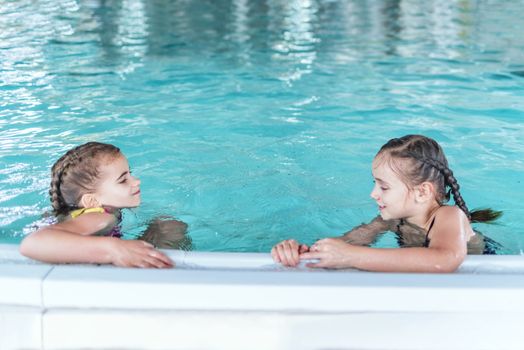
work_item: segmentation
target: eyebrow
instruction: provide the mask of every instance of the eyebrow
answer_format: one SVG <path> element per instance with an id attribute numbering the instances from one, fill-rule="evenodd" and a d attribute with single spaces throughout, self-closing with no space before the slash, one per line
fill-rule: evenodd
<path id="1" fill-rule="evenodd" d="M 389 183 L 379 178 L 375 178 L 375 180 L 379 182 L 384 184 L 389 185 Z"/>
<path id="2" fill-rule="evenodd" d="M 129 173 L 129 171 L 126 171 L 122 173 L 116 180 L 117 181 L 121 179 L 123 177 Z"/>

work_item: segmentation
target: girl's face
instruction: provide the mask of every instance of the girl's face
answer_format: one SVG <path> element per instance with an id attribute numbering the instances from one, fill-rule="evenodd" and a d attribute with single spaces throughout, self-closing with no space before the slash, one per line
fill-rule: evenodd
<path id="1" fill-rule="evenodd" d="M 95 195 L 99 203 L 103 206 L 118 208 L 129 208 L 136 207 L 141 203 L 140 190 L 140 180 L 131 175 L 127 159 L 122 155 L 109 159 L 105 159 L 105 162 L 99 167 L 100 174 L 96 190 Z"/>
<path id="2" fill-rule="evenodd" d="M 374 159 L 372 166 L 372 173 L 375 185 L 370 195 L 376 202 L 379 208 L 381 217 L 385 220 L 393 219 L 408 218 L 414 214 L 415 202 L 414 192 L 406 185 L 395 171 L 391 167 L 384 157 L 380 155 Z"/>

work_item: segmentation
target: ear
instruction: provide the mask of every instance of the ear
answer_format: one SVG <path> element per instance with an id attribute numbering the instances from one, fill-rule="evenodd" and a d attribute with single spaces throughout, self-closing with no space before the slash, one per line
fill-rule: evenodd
<path id="1" fill-rule="evenodd" d="M 415 200 L 420 203 L 424 203 L 428 201 L 433 200 L 435 196 L 435 189 L 434 185 L 430 182 L 424 182 L 419 185 L 415 187 Z"/>
<path id="2" fill-rule="evenodd" d="M 92 193 L 85 193 L 87 194 L 83 194 L 80 200 L 80 205 L 85 208 L 90 208 L 99 207 L 102 205 L 101 204 L 96 197 L 96 195 Z"/>

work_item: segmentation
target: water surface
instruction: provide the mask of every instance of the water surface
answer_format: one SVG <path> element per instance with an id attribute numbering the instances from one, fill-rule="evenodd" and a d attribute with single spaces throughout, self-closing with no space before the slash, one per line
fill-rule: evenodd
<path id="1" fill-rule="evenodd" d="M 504 245 L 504 253 L 520 254 L 524 246 L 524 234 L 519 219 L 524 216 L 523 194 L 524 154 L 524 38 L 520 30 L 524 5 L 521 1 L 381 1 L 201 1 L 32 1 L 0 2 L 0 242 L 19 242 L 50 208 L 47 196 L 50 166 L 66 149 L 91 140 L 117 144 L 129 158 L 134 174 L 142 179 L 143 206 L 125 215 L 124 228 L 129 235 L 138 234 L 150 219 L 163 213 L 187 221 L 197 251 L 268 251 L 275 242 L 292 236 L 308 243 L 320 237 L 337 235 L 375 216 L 378 210 L 369 195 L 372 185 L 370 163 L 378 148 L 390 138 L 418 132 L 437 139 L 444 148 L 470 208 L 490 206 L 506 212 L 499 225 L 480 225 L 476 228 Z M 378 245 L 395 246 L 392 235 L 386 235 Z"/>

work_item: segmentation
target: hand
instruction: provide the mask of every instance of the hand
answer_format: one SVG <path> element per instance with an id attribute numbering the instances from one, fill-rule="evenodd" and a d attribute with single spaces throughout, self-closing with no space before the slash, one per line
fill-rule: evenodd
<path id="1" fill-rule="evenodd" d="M 300 254 L 300 260 L 313 259 L 318 259 L 318 263 L 308 263 L 306 267 L 323 268 L 346 268 L 351 267 L 351 245 L 337 238 L 326 238 L 316 242 L 310 247 L 309 252 L 307 252 Z"/>
<path id="2" fill-rule="evenodd" d="M 139 240 L 130 240 L 114 239 L 114 246 L 111 251 L 111 260 L 112 264 L 121 267 L 161 268 L 167 268 L 174 267 L 174 263 L 163 253 L 154 248 L 152 244 Z"/>
<path id="3" fill-rule="evenodd" d="M 296 240 L 290 239 L 291 240 L 286 240 L 279 243 L 272 248 L 271 253 L 272 257 L 275 262 L 280 263 L 285 266 L 296 266 L 299 264 L 300 260 L 299 254 L 301 254 L 309 251 L 309 247 L 307 245 L 303 244 L 300 245 Z"/>

